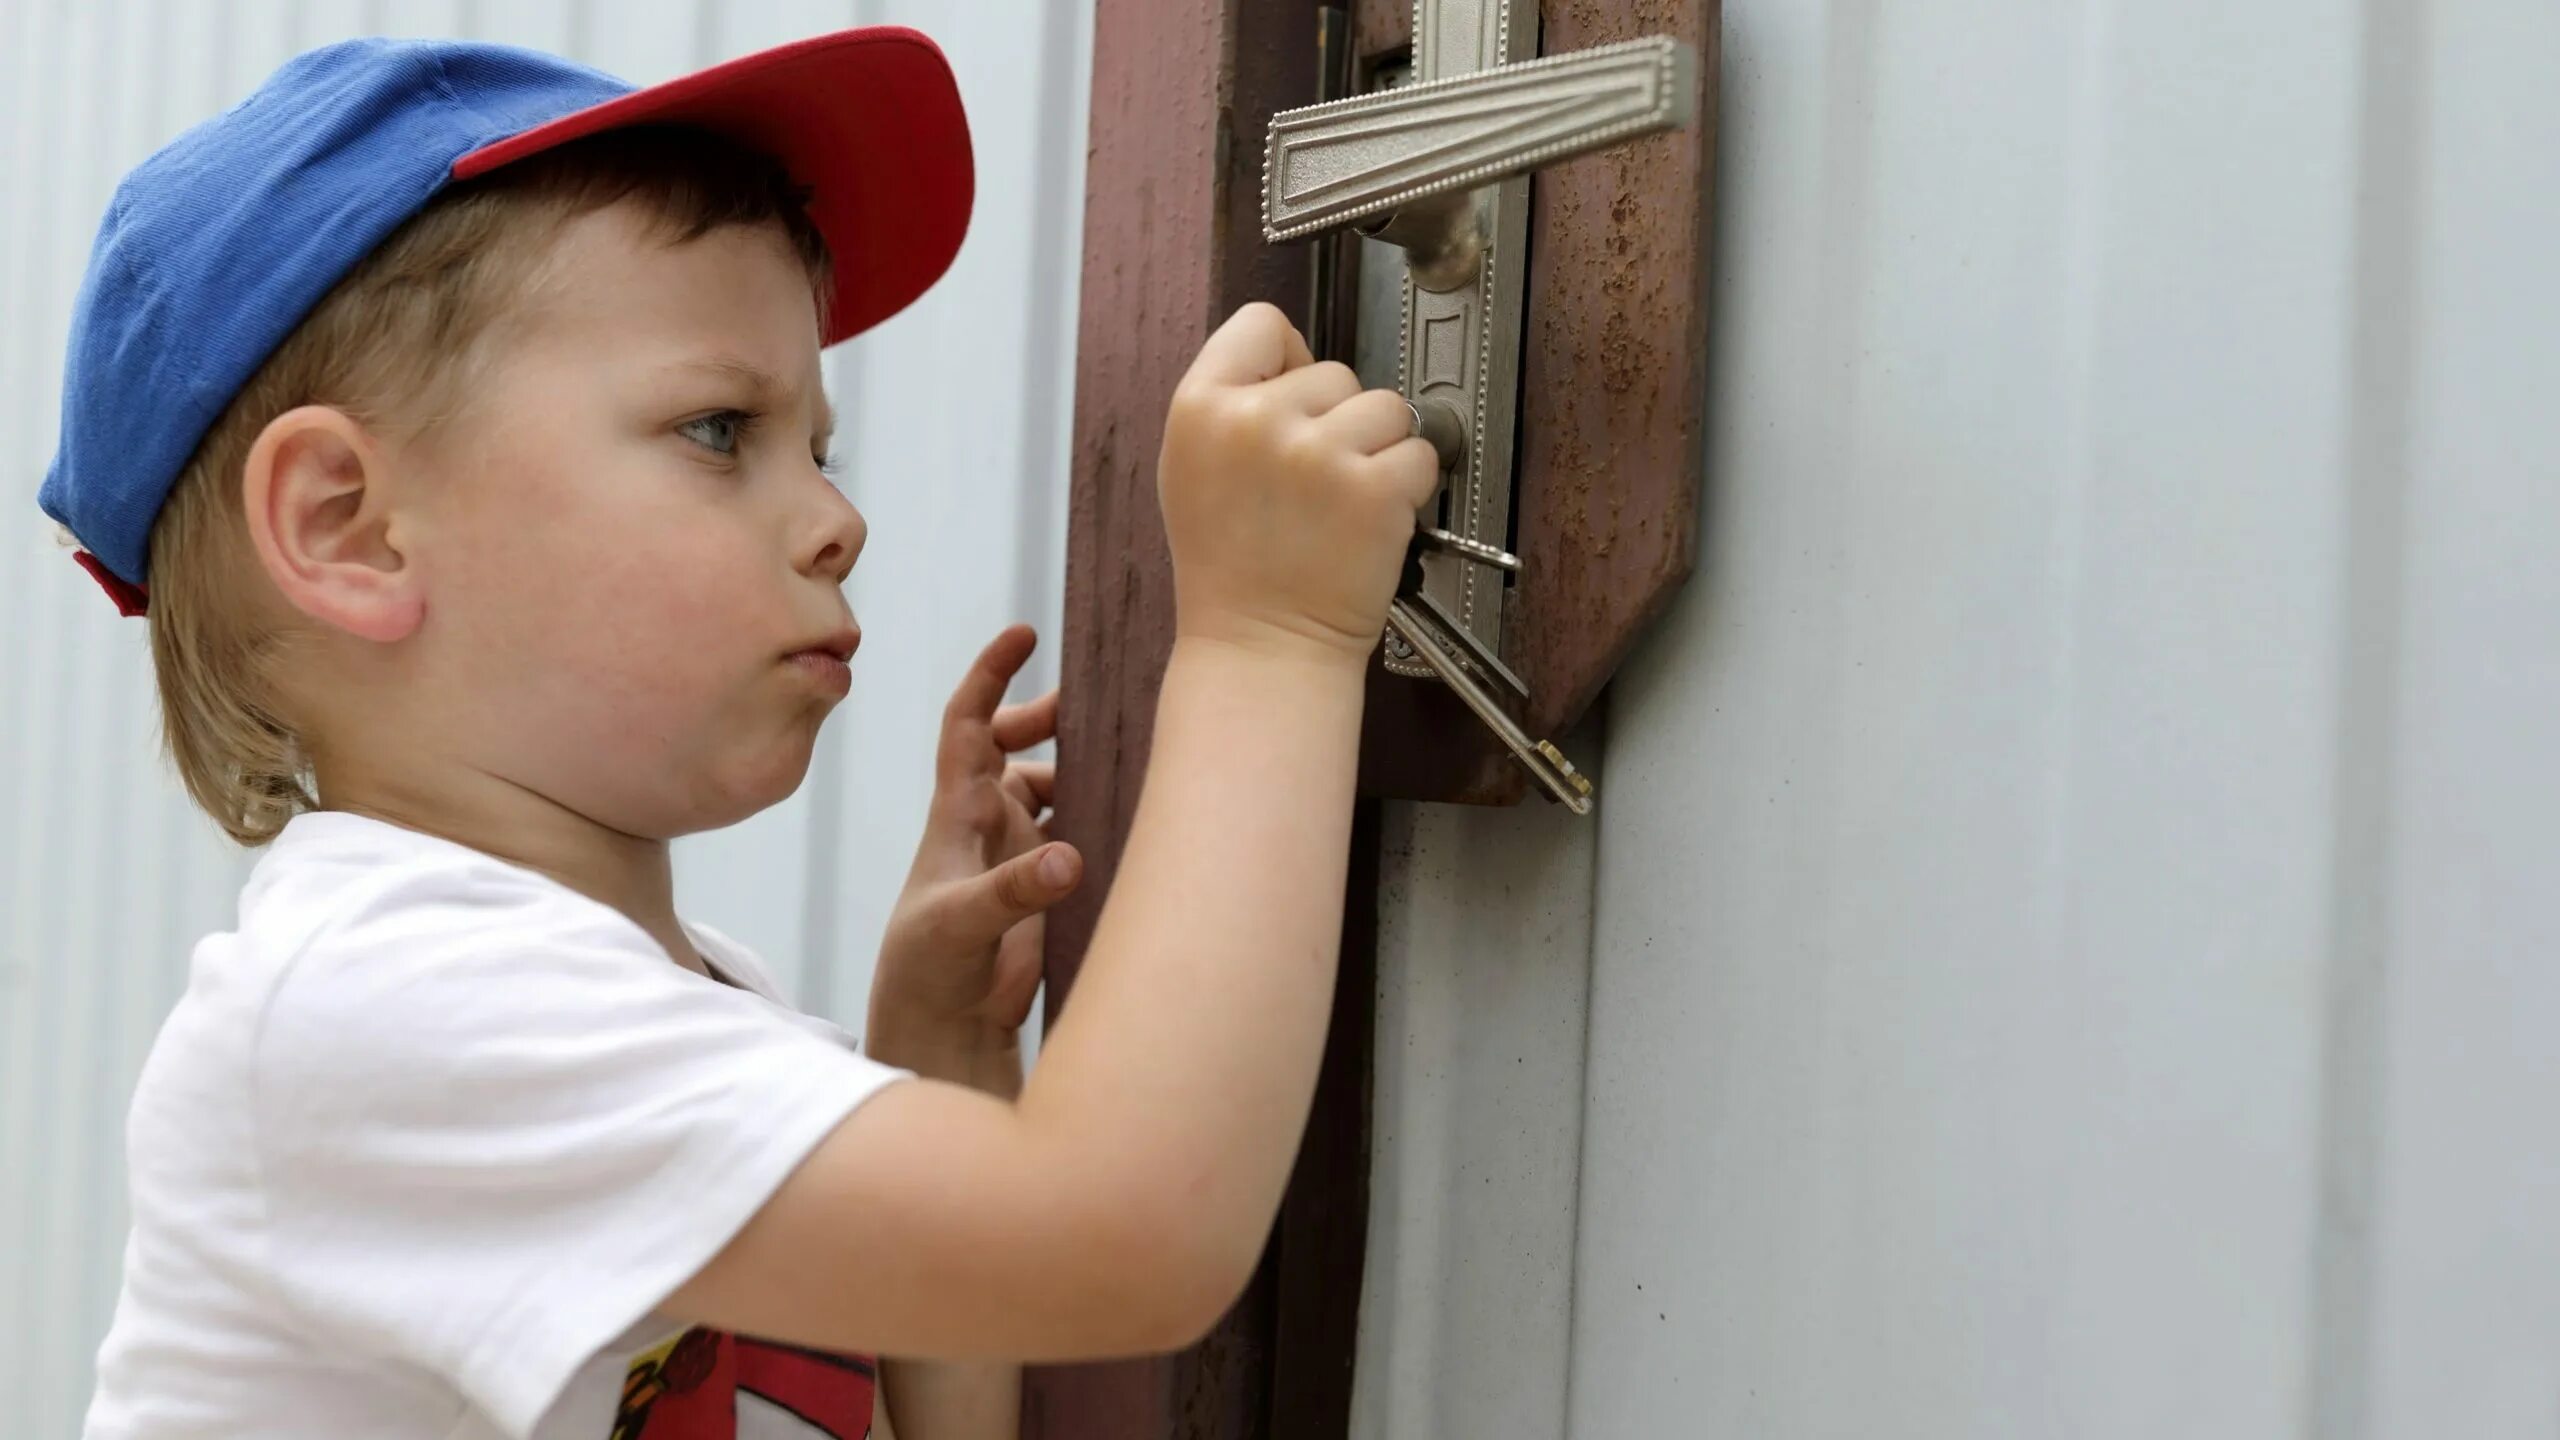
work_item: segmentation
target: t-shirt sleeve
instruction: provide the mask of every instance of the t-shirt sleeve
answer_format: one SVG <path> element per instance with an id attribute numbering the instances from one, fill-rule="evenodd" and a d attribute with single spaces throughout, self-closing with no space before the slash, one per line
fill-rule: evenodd
<path id="1" fill-rule="evenodd" d="M 285 1299 L 336 1341 L 446 1378 L 511 1434 L 528 1434 L 580 1365 L 702 1268 L 845 1115 L 903 1072 L 872 1062 L 759 997 L 678 968 L 635 926 L 606 908 L 528 882 L 522 893 L 380 896 L 310 945 L 279 978 L 263 1012 L 254 1052 L 256 1121 L 270 1272 Z"/>

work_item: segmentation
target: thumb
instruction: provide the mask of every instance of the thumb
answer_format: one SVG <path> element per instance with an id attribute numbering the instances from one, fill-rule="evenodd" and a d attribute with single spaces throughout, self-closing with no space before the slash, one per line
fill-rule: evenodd
<path id="1" fill-rule="evenodd" d="M 946 893 L 934 926 L 949 942 L 960 945 L 992 944 L 1022 920 L 1043 912 L 1074 892 L 1082 875 L 1081 856 L 1072 845 L 1054 841 L 1017 856 L 970 879 L 953 885 Z"/>

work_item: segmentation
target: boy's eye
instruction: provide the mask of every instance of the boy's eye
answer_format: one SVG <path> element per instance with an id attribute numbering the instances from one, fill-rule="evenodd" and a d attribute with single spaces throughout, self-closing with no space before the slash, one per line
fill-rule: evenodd
<path id="1" fill-rule="evenodd" d="M 735 456 L 754 417 L 745 412 L 733 409 L 717 412 L 687 421 L 678 427 L 678 432 L 715 453 L 725 456 Z"/>

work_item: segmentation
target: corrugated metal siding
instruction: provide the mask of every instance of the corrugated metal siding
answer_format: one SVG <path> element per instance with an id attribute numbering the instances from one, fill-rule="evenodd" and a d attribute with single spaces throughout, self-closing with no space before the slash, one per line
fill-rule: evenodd
<path id="1" fill-rule="evenodd" d="M 1350 1433 L 1357 1440 L 1533 1440 L 1564 1435 L 1590 985 L 1596 828 L 1556 807 L 1534 802 L 1508 810 L 1389 803 L 1383 816 L 1368 1252 L 1364 1271 Z M 1598 764 L 1599 727 L 1587 725 L 1566 740 L 1567 750 L 1605 789 L 1611 781 Z"/>
<path id="2" fill-rule="evenodd" d="M 1699 579 L 1616 689 L 1601 836 L 1569 1433 L 1739 1436 L 2551 1436 L 2560 1426 L 2559 892 L 2560 722 L 2560 434 L 2548 398 L 2560 368 L 2558 8 L 2512 3 L 1737 3 L 1728 4 L 1707 541 Z"/>
<path id="3" fill-rule="evenodd" d="M 198 935 L 224 924 L 247 861 L 188 809 L 159 756 L 143 630 L 116 618 L 59 549 L 31 501 L 58 426 L 59 370 L 70 305 L 93 229 L 116 178 L 170 135 L 239 97 L 295 51 L 358 33 L 465 35 L 552 48 L 646 83 L 749 49 L 854 23 L 914 23 L 945 40 L 973 120 L 980 184 L 973 232 L 948 279 L 910 311 L 828 357 L 850 490 L 871 521 L 872 545 L 848 590 L 867 627 L 854 701 L 839 715 L 799 796 L 748 824 L 680 847 L 681 894 L 688 912 L 740 936 L 773 958 L 817 1007 L 859 1021 L 878 929 L 904 872 L 929 783 L 930 741 L 942 698 L 983 639 L 1016 617 L 1054 630 L 1058 601 L 1090 6 L 1017 1 L 973 11 L 966 31 L 951 30 L 949 9 L 916 0 L 770 4 L 329 0 L 208 6 L 176 0 L 21 0 L 0 10 L 0 465 L 11 477 L 17 523 L 0 525 L 0 1000 L 0 1391 L 10 1397 L 10 1434 L 73 1434 L 110 1307 L 123 1228 L 121 1122 L 129 1086 Z"/>
<path id="4" fill-rule="evenodd" d="M 1699 574 L 1611 694 L 1593 889 L 1555 855 L 1557 818 L 1411 825 L 1383 932 L 1378 1189 L 1360 1362 L 1361 1434 L 1571 1436 L 2551 1437 L 2560 1424 L 2560 751 L 2560 430 L 2550 398 L 2559 375 L 2560 8 L 2520 3 L 1727 0 L 1705 544 Z M 1482 1138 L 1521 1101 L 1501 1080 L 1582 1041 L 1522 1032 L 1515 1049 L 1453 1042 L 1477 1012 L 1516 1032 L 1523 968 L 1481 944 L 1587 902 L 1590 948 L 1553 938 L 1551 991 L 1590 970 L 1578 1187 L 1559 1198 L 1545 1170 L 1573 1148 L 1543 1136 L 1503 1152 Z M 1506 1347 L 1570 1309 L 1569 1374 Z M 1533 1000 L 1569 1027 L 1569 996 Z"/>

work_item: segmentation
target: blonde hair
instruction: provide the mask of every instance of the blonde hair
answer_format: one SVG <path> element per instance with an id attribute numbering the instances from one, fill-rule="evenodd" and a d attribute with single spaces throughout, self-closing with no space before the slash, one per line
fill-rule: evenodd
<path id="1" fill-rule="evenodd" d="M 276 679 L 293 646 L 287 612 L 266 584 L 247 537 L 241 470 L 257 437 L 274 418 L 303 404 L 330 404 L 391 435 L 421 436 L 455 413 L 463 386 L 477 373 L 502 319 L 528 297 L 550 240 L 572 219 L 625 200 L 639 205 L 668 244 L 682 244 L 726 225 L 782 224 L 807 268 L 821 310 L 830 292 L 830 258 L 805 209 L 806 196 L 772 159 L 704 131 L 641 126 L 592 137 L 451 187 L 403 225 L 337 283 L 232 400 L 183 467 L 150 536 L 148 624 L 166 745 L 190 797 L 243 846 L 271 841 L 294 815 L 318 806 L 305 743 L 278 697 Z"/>

